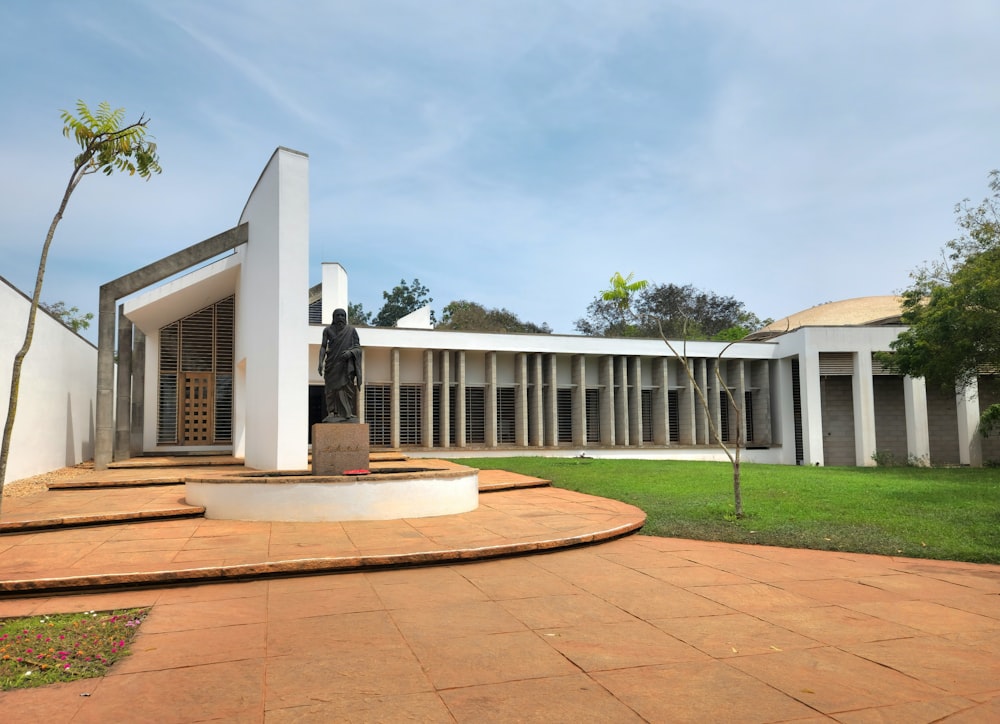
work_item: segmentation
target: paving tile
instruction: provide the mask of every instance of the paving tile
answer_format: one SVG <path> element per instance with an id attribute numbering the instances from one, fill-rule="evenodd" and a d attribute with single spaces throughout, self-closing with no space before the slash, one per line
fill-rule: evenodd
<path id="1" fill-rule="evenodd" d="M 73 719 L 74 724 L 104 724 L 115 721 L 124 722 L 139 721 L 138 710 L 148 715 L 154 713 L 157 724 L 178 724 L 224 718 L 239 718 L 245 721 L 260 721 L 263 711 L 264 659 L 255 659 L 153 671 L 104 676 Z"/>
<path id="2" fill-rule="evenodd" d="M 790 592 L 825 603 L 832 603 L 836 604 L 875 601 L 896 601 L 902 598 L 900 594 L 872 585 L 868 585 L 858 581 L 838 579 L 820 579 L 814 580 L 783 581 L 780 585 L 783 590 Z"/>
<path id="3" fill-rule="evenodd" d="M 740 722 L 744 724 L 801 720 L 815 715 L 816 711 L 760 681 L 719 661 L 694 661 L 674 664 L 595 673 L 591 676 L 647 722 L 691 722 L 699 724 L 706 722 Z"/>
<path id="4" fill-rule="evenodd" d="M 432 606 L 463 601 L 477 601 L 486 600 L 486 595 L 459 573 L 450 568 L 432 568 L 424 570 L 411 572 L 425 575 L 393 576 L 393 572 L 371 574 L 369 580 L 387 610 L 417 606 Z"/>
<path id="5" fill-rule="evenodd" d="M 825 714 L 929 699 L 941 696 L 940 689 L 913 679 L 903 674 L 862 658 L 834 648 L 824 647 L 779 652 L 727 659 L 726 663 Z"/>
<path id="6" fill-rule="evenodd" d="M 267 600 L 264 595 L 252 597 L 197 601 L 186 603 L 161 603 L 155 606 L 142 624 L 142 630 L 147 633 L 153 633 L 205 629 L 223 626 L 262 623 L 267 620 Z"/>
<path id="7" fill-rule="evenodd" d="M 844 650 L 904 673 L 952 694 L 971 694 L 994 691 L 1000 684 L 1000 661 L 995 654 L 936 636 L 924 636 L 917 638 L 891 640 L 846 646 Z"/>
<path id="8" fill-rule="evenodd" d="M 733 610 L 749 613 L 792 607 L 799 608 L 822 605 L 819 600 L 796 594 L 774 585 L 759 583 L 754 584 L 740 584 L 698 587 L 696 591 L 699 595 L 717 602 Z"/>
<path id="9" fill-rule="evenodd" d="M 297 654 L 286 656 L 272 656 L 267 658 L 265 694 L 267 710 L 309 705 L 343 694 L 376 696 L 429 693 L 433 690 L 420 664 L 408 647 L 384 648 L 372 648 L 361 645 L 331 649 L 325 657 L 307 657 Z"/>
<path id="10" fill-rule="evenodd" d="M 1000 628 L 1000 620 L 960 610 L 947 605 L 930 601 L 900 601 L 887 603 L 866 603 L 850 604 L 850 608 L 911 627 L 921 631 L 938 634 L 966 631 L 988 630 Z"/>
<path id="11" fill-rule="evenodd" d="M 513 632 L 507 633 L 448 638 L 432 642 L 417 640 L 411 642 L 412 647 L 429 678 L 438 690 L 470 686 L 568 675 L 578 673 L 576 667 L 533 632 Z"/>
<path id="12" fill-rule="evenodd" d="M 116 663 L 113 672 L 117 674 L 170 669 L 232 661 L 263 658 L 266 654 L 267 624 L 257 623 L 161 633 L 146 633 L 141 626 L 138 635 L 130 647 L 132 654 Z"/>
<path id="13" fill-rule="evenodd" d="M 544 629 L 537 632 L 546 642 L 565 656 L 584 671 L 590 672 L 686 661 L 708 660 L 708 656 L 702 652 L 644 621 L 633 620 L 619 623 L 597 623 L 581 626 L 553 629 Z"/>
<path id="14" fill-rule="evenodd" d="M 467 687 L 442 691 L 440 695 L 454 719 L 461 722 L 493 722 L 499 724 L 531 721 L 540 722 L 639 722 L 644 720 L 613 696 L 609 691 L 586 676 L 578 675 L 536 679 Z"/>
<path id="15" fill-rule="evenodd" d="M 796 648 L 808 648 L 821 645 L 815 640 L 743 613 L 734 613 L 725 615 L 702 617 L 686 617 L 649 621 L 653 625 L 680 640 L 715 658 L 723 659 L 735 656 L 742 656 L 773 652 Z"/>
<path id="16" fill-rule="evenodd" d="M 814 606 L 802 608 L 784 608 L 761 611 L 754 614 L 759 618 L 828 645 L 842 645 L 916 636 L 922 633 L 916 629 L 841 606 Z"/>
<path id="17" fill-rule="evenodd" d="M 79 710 L 87 702 L 87 698 L 100 683 L 101 679 L 86 679 L 40 687 L 0 692 L 0 711 L 3 711 L 5 720 L 19 724 L 59 724 L 72 721 Z"/>
<path id="18" fill-rule="evenodd" d="M 212 584 L 203 584 L 163 589 L 159 591 L 158 602 L 162 604 L 173 604 L 245 598 L 264 596 L 268 593 L 269 585 L 268 581 L 247 581 Z"/>
<path id="19" fill-rule="evenodd" d="M 836 720 L 845 724 L 884 724 L 888 722 L 899 722 L 903 724 L 928 724 L 945 720 L 949 722 L 957 721 L 952 716 L 976 706 L 973 701 L 955 696 L 948 696 L 940 698 L 881 707 L 873 707 L 855 711 L 837 713 Z M 985 722 L 989 719 L 977 719 L 978 722 Z"/>
<path id="20" fill-rule="evenodd" d="M 619 623 L 636 621 L 633 615 L 592 594 L 580 592 L 576 594 L 542 596 L 500 601 L 500 606 L 530 629 L 572 627 L 598 623 Z"/>
<path id="21" fill-rule="evenodd" d="M 335 722 L 349 724 L 356 722 L 418 722 L 422 724 L 452 724 L 455 720 L 437 693 L 417 693 L 394 695 L 344 695 L 326 696 L 323 702 L 301 706 L 293 706 L 267 710 L 266 717 L 267 724 L 312 724 L 316 722 Z"/>
<path id="22" fill-rule="evenodd" d="M 859 583 L 895 593 L 900 597 L 916 599 L 948 600 L 958 598 L 965 598 L 977 592 L 975 589 L 923 575 L 895 573 L 893 574 L 860 578 Z M 1000 613 L 1000 597 L 998 597 L 998 613 Z"/>
<path id="23" fill-rule="evenodd" d="M 338 587 L 319 590 L 307 590 L 283 593 L 272 588 L 268 594 L 267 609 L 268 620 L 273 621 L 292 618 L 300 618 L 365 611 L 381 610 L 382 606 L 380 599 L 367 580 L 354 576 Z"/>
<path id="24" fill-rule="evenodd" d="M 443 638 L 516 632 L 522 632 L 527 630 L 525 625 L 496 602 L 490 601 L 473 601 L 430 607 L 419 607 L 393 610 L 390 615 L 405 638 L 409 640 L 435 641 Z"/>
<path id="25" fill-rule="evenodd" d="M 333 651 L 342 651 L 352 647 L 376 650 L 401 648 L 407 644 L 404 637 L 390 615 L 383 611 L 362 612 L 270 621 L 267 630 L 267 654 L 272 657 L 283 656 L 324 657 Z"/>

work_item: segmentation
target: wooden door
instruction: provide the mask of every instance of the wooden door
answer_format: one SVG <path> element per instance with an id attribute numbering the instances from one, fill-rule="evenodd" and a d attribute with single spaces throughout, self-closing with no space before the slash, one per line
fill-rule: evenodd
<path id="1" fill-rule="evenodd" d="M 214 374 L 209 372 L 182 372 L 181 401 L 182 444 L 189 445 L 210 444 L 214 443 Z"/>

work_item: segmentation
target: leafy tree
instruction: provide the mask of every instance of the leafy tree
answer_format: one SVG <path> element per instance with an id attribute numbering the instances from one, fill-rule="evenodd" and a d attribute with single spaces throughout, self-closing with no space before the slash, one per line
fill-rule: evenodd
<path id="1" fill-rule="evenodd" d="M 740 452 L 743 446 L 742 424 L 736 424 L 736 443 L 731 447 L 724 442 L 715 422 L 705 392 L 698 383 L 686 353 L 687 337 L 683 335 L 685 350 L 678 352 L 666 335 L 661 319 L 654 317 L 653 320 L 657 326 L 658 334 L 682 366 L 705 412 L 711 434 L 730 460 L 733 470 L 734 511 L 737 518 L 744 517 L 741 486 L 741 461 Z M 611 305 L 620 315 L 618 323 L 626 326 L 630 318 L 642 319 L 637 312 L 630 310 L 630 295 L 637 289 L 629 289 L 629 283 L 633 275 L 623 278 L 617 273 L 611 277 L 611 288 L 602 292 L 595 303 L 599 301 Z M 720 373 L 721 365 L 715 365 L 715 376 L 721 390 L 725 392 L 729 405 L 736 410 L 738 421 L 743 419 L 742 406 Z M 720 361 L 733 342 L 729 342 L 720 352 L 717 359 Z M 643 283 L 639 290 L 645 291 L 650 288 Z M 681 326 L 682 333 L 687 331 L 686 323 Z M 670 288 L 684 290 L 673 285 L 666 285 Z M 646 317 L 645 324 L 649 324 L 650 318 Z"/>
<path id="2" fill-rule="evenodd" d="M 349 303 L 347 310 L 349 322 L 353 325 L 360 326 L 370 326 L 372 321 L 372 313 L 364 310 L 362 303 Z"/>
<path id="3" fill-rule="evenodd" d="M 721 341 L 734 341 L 767 324 L 771 320 L 761 320 L 737 299 L 699 290 L 691 285 L 650 284 L 633 291 L 618 285 L 612 276 L 612 288 L 598 295 L 587 308 L 587 317 L 574 323 L 579 332 L 593 336 L 632 336 L 655 337 L 661 333 L 673 339 L 713 339 Z M 631 279 L 630 275 L 620 281 L 627 284 Z"/>
<path id="4" fill-rule="evenodd" d="M 455 300 L 445 306 L 442 311 L 442 321 L 436 325 L 436 329 L 488 332 L 551 334 L 552 329 L 545 323 L 540 325 L 520 320 L 517 315 L 504 308 L 488 309 L 477 303 L 465 300 Z"/>
<path id="5" fill-rule="evenodd" d="M 971 383 L 983 368 L 995 369 L 1000 367 L 1000 169 L 989 173 L 990 194 L 978 205 L 971 207 L 967 199 L 954 207 L 961 234 L 946 244 L 940 260 L 924 264 L 911 273 L 912 285 L 902 292 L 902 322 L 908 326 L 891 345 L 892 353 L 882 356 L 885 361 L 902 374 L 924 377 L 933 384 L 952 389 Z M 981 412 L 980 432 L 986 434 L 1000 422 L 1000 406 L 994 405 Z"/>
<path id="6" fill-rule="evenodd" d="M 86 176 L 100 172 L 109 176 L 117 170 L 149 180 L 153 173 L 161 172 L 155 143 L 147 135 L 148 118 L 141 114 L 136 122 L 122 126 L 125 110 L 121 108 L 112 110 L 110 104 L 102 101 L 94 112 L 81 100 L 76 105 L 76 115 L 64 110 L 61 114 L 64 136 L 73 138 L 80 150 L 73 161 L 70 177 L 43 244 L 23 342 L 13 361 L 8 411 L 0 451 L 0 493 L 4 484 L 17 405 L 21 372 L 24 360 L 31 346 L 49 250 L 57 227 L 63 216 L 72 193 Z"/>
<path id="7" fill-rule="evenodd" d="M 390 291 L 384 291 L 382 295 L 385 302 L 377 314 L 371 321 L 372 326 L 381 327 L 393 327 L 398 320 L 415 311 L 430 304 L 434 301 L 429 295 L 429 289 L 421 284 L 415 277 L 409 285 L 403 278 L 400 283 Z M 431 315 L 431 323 L 437 321 L 432 310 Z"/>
<path id="8" fill-rule="evenodd" d="M 81 314 L 79 309 L 75 306 L 67 308 L 64 302 L 58 301 L 54 303 L 39 302 L 39 306 L 66 326 L 78 333 L 82 330 L 88 329 L 94 316 L 92 312 Z"/>

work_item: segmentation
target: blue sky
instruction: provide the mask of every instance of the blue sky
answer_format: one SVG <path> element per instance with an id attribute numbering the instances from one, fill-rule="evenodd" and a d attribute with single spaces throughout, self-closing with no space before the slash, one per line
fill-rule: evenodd
<path id="1" fill-rule="evenodd" d="M 60 109 L 105 101 L 150 118 L 165 172 L 147 183 L 123 176 L 87 178 L 75 194 L 53 244 L 42 298 L 96 312 L 99 285 L 234 225 L 261 170 L 279 144 L 310 154 L 312 284 L 318 282 L 320 261 L 340 261 L 349 272 L 351 299 L 377 311 L 382 291 L 417 276 L 430 289 L 436 309 L 455 299 L 470 299 L 568 334 L 615 270 L 660 283 L 688 284 L 740 299 L 760 317 L 780 317 L 825 301 L 896 292 L 907 284 L 908 273 L 955 235 L 954 202 L 985 197 L 988 171 L 1000 166 L 1000 100 L 995 53 L 1000 4 L 994 0 L 813 2 L 806 0 L 330 0 L 326 2 L 241 0 L 8 0 L 0 5 L 0 75 L 5 109 L 0 136 L 0 274 L 27 292 L 33 284 L 41 244 L 68 177 L 75 146 L 61 136 Z"/>

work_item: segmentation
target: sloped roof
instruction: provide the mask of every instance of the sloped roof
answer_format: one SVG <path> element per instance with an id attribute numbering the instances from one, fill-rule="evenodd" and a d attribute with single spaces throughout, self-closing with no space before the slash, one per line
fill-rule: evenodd
<path id="1" fill-rule="evenodd" d="M 883 326 L 900 324 L 902 297 L 891 295 L 862 297 L 821 304 L 780 319 L 747 336 L 745 340 L 765 340 L 807 326 Z"/>

